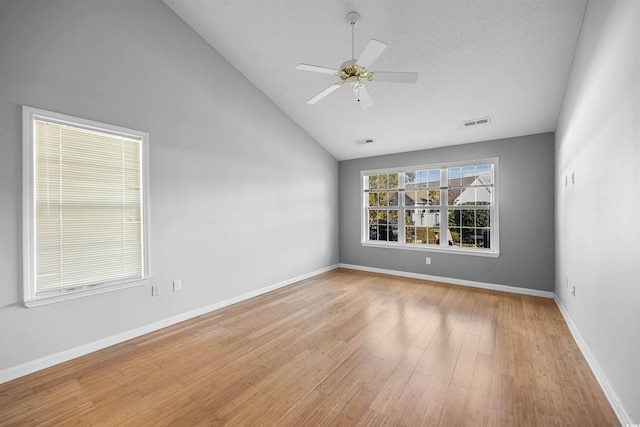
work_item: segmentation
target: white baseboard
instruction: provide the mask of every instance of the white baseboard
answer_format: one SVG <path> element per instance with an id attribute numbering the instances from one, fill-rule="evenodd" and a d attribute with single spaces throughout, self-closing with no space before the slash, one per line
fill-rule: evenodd
<path id="1" fill-rule="evenodd" d="M 547 298 L 554 298 L 554 292 L 545 291 L 495 284 L 459 279 L 422 274 L 391 270 L 362 266 L 346 264 L 341 263 L 338 267 L 350 269 L 385 274 L 418 279 L 434 281 L 451 284 L 491 290 L 535 296 Z"/>
<path id="2" fill-rule="evenodd" d="M 339 265 L 332 265 L 255 291 L 254 291 L 187 312 L 132 330 L 128 331 L 81 346 L 8 368 L 0 370 L 0 384 L 50 367 L 123 342 L 158 330 L 208 313 L 292 284 L 311 277 L 336 269 Z"/>
<path id="3" fill-rule="evenodd" d="M 625 426 L 638 425 L 631 418 L 630 414 L 627 413 L 596 359 L 593 355 L 589 347 L 584 340 L 568 312 L 557 296 L 554 299 L 574 339 L 592 371 L 617 417 L 621 425 Z"/>

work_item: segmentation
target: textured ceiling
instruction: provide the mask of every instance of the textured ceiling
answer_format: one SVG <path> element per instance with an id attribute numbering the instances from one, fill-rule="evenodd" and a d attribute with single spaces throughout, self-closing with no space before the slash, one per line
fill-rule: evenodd
<path id="1" fill-rule="evenodd" d="M 575 50 L 586 5 L 583 0 L 513 0 L 417 1 L 395 0 L 382 1 L 360 0 L 343 1 L 325 0 L 164 0 L 176 13 L 292 119 L 339 160 L 554 131 Z M 389 45 L 369 69 L 380 71 L 413 71 L 421 73 L 416 85 L 372 81 L 367 87 L 374 104 L 370 109 L 361 109 L 351 89 L 345 86 L 314 105 L 305 104 L 307 100 L 338 80 L 333 75 L 294 70 L 295 64 L 305 63 L 337 68 L 351 57 L 351 28 L 345 17 L 352 10 L 360 14 L 360 22 L 355 28 L 355 52 L 356 58 L 371 38 L 382 41 Z M 487 125 L 464 127 L 461 122 L 489 116 L 492 120 Z M 359 145 L 354 142 L 366 138 L 376 139 L 373 144 Z"/>

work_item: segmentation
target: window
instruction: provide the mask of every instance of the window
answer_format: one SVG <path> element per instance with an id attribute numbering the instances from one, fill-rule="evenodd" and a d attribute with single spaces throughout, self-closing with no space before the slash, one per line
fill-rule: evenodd
<path id="1" fill-rule="evenodd" d="M 148 277 L 147 238 L 148 208 L 147 149 L 148 137 L 146 133 L 36 109 L 24 106 L 23 111 L 23 144 L 24 252 L 24 296 L 27 307 L 146 283 Z"/>
<path id="2" fill-rule="evenodd" d="M 465 253 L 498 256 L 498 208 L 496 186 L 497 158 L 476 161 L 370 171 L 362 171 L 363 205 L 363 218 L 362 241 L 364 245 Z"/>

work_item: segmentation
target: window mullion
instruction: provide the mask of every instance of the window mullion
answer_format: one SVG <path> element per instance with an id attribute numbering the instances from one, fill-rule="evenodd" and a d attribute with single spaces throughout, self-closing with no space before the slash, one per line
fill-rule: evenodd
<path id="1" fill-rule="evenodd" d="M 440 238 L 439 247 L 448 247 L 448 204 L 448 170 L 445 168 L 441 168 L 440 171 L 440 217 Z"/>

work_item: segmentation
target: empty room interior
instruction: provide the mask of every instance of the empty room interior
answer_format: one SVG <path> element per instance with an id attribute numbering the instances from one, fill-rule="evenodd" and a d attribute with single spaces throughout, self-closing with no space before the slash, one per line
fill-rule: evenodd
<path id="1" fill-rule="evenodd" d="M 0 413 L 0 425 L 595 425 L 640 425 L 640 3 L 634 0 L 455 0 L 451 1 L 283 0 L 0 0 Z"/>

